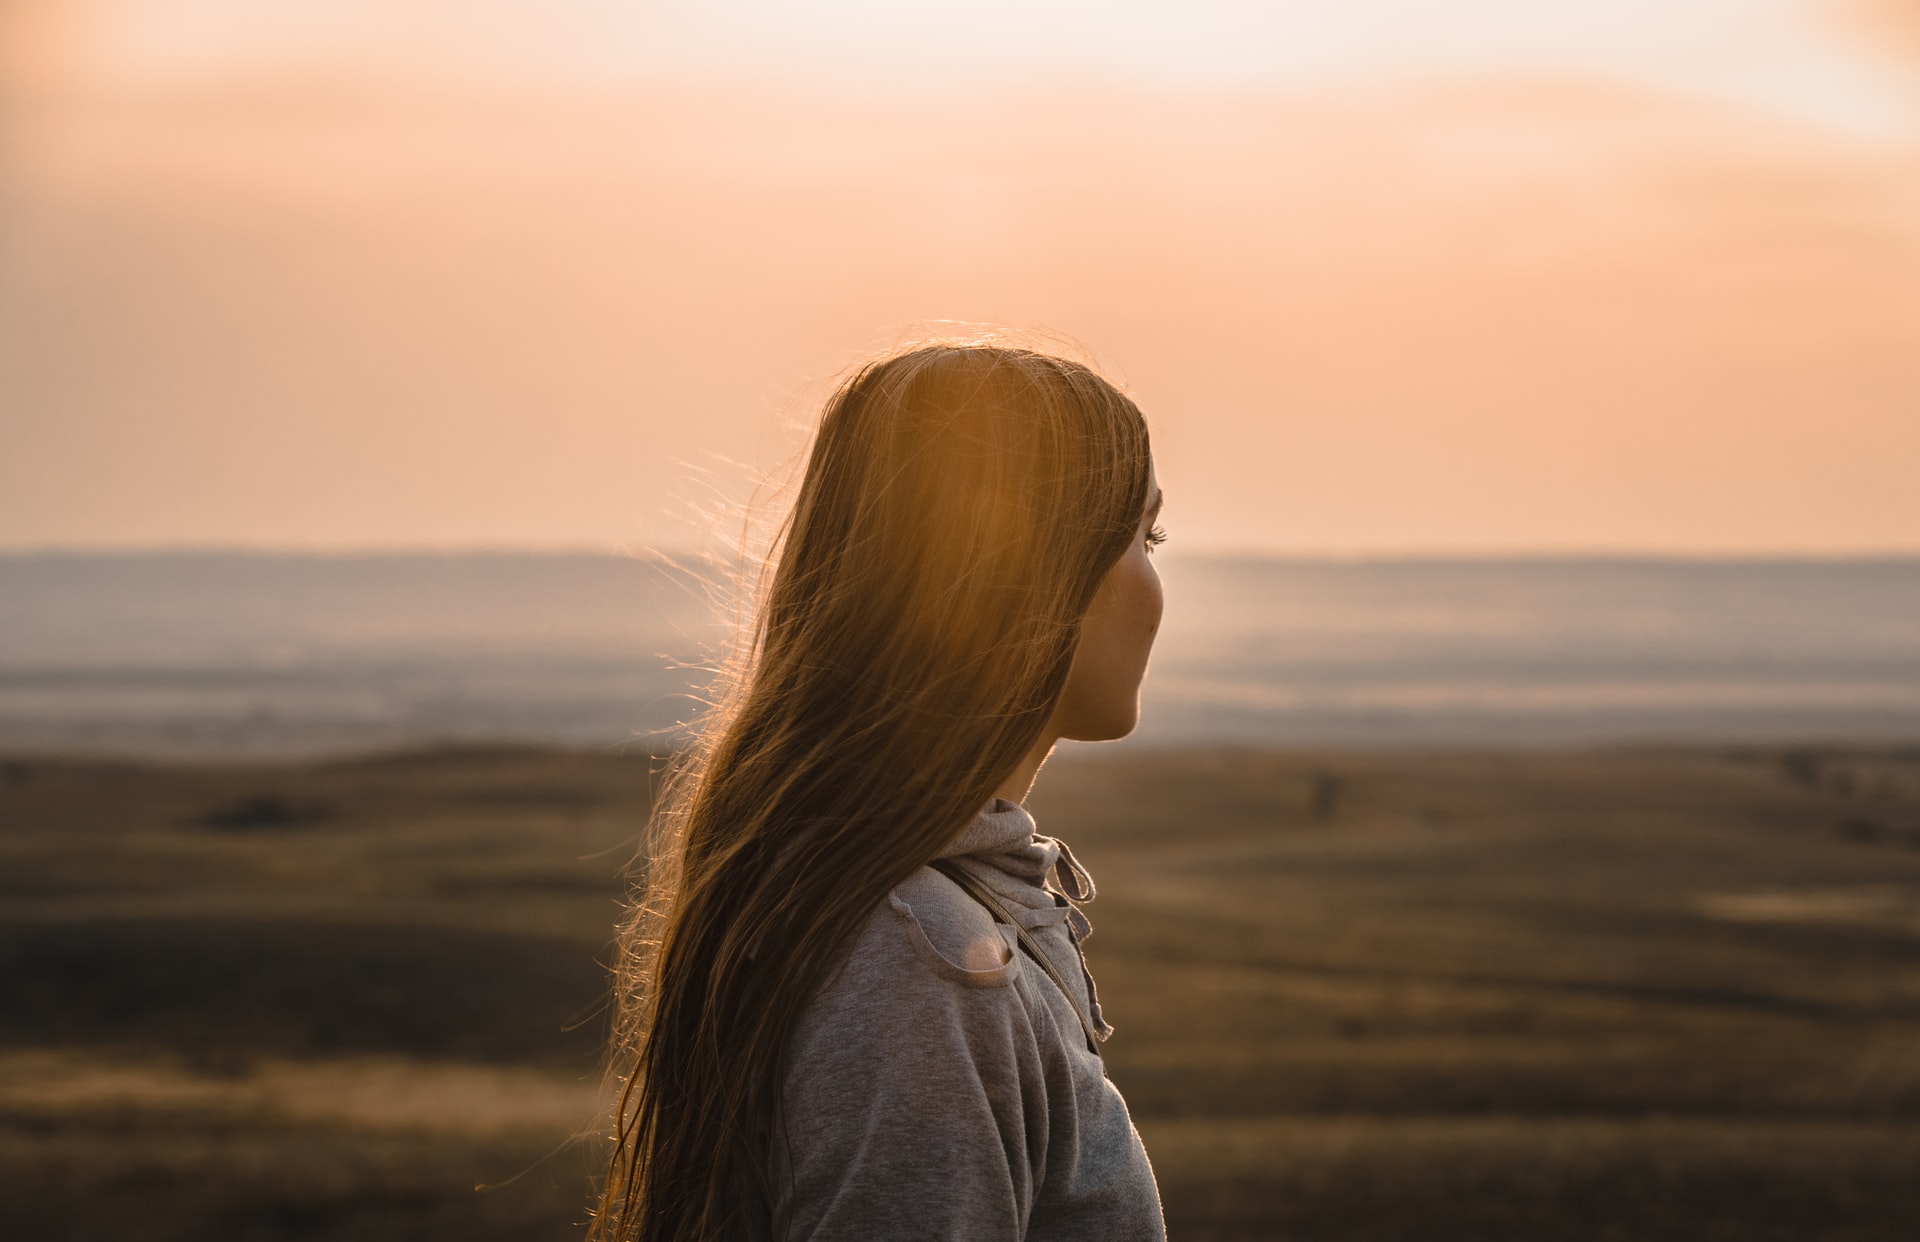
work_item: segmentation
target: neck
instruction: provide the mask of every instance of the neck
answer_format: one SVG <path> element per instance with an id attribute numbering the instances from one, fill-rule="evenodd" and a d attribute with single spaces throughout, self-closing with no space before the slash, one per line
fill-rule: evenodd
<path id="1" fill-rule="evenodd" d="M 1043 765 L 1059 738 L 1050 730 L 1041 736 L 1016 769 L 996 791 L 996 796 L 1012 802 L 1023 803 L 1029 794 Z"/>

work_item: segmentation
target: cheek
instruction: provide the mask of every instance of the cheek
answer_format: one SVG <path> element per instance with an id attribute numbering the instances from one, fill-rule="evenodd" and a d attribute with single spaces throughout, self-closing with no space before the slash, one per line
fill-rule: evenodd
<path id="1" fill-rule="evenodd" d="M 1162 618 L 1163 594 L 1159 578 L 1144 550 L 1135 550 L 1122 559 L 1109 574 L 1083 628 L 1080 660 L 1101 671 L 1087 675 L 1117 685 L 1138 678 Z"/>
<path id="2" fill-rule="evenodd" d="M 1164 594 L 1157 572 L 1145 555 L 1141 554 L 1126 581 L 1124 612 L 1130 623 L 1130 627 L 1150 641 L 1157 631 L 1163 615 Z"/>

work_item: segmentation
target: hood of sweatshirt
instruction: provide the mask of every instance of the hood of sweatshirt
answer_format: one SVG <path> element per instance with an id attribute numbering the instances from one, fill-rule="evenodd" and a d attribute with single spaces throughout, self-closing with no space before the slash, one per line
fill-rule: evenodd
<path id="1" fill-rule="evenodd" d="M 1072 958 L 1055 964 L 1063 967 L 1076 959 L 1086 983 L 1091 1022 L 1103 1040 L 1112 1030 L 1103 1018 L 1081 945 L 1093 926 L 1079 906 L 1096 896 L 1095 881 L 1063 841 L 1039 834 L 1035 821 L 1024 805 L 996 797 L 957 835 L 940 857 L 958 862 L 1000 897 L 1014 918 L 1056 959 L 1070 947 Z"/>

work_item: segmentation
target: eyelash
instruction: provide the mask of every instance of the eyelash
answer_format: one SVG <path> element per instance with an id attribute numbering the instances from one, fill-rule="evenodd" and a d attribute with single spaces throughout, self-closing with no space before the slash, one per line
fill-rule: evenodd
<path id="1" fill-rule="evenodd" d="M 1154 548 L 1166 542 L 1168 535 L 1163 527 L 1156 525 L 1149 530 L 1145 538 L 1146 549 L 1150 555 Z"/>

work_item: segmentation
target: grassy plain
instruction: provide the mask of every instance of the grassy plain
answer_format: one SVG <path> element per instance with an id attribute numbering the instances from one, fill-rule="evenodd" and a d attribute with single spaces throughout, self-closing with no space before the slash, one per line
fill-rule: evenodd
<path id="1" fill-rule="evenodd" d="M 1089 954 L 1117 1033 L 1106 1051 L 1155 1161 L 1175 1239 L 1908 1239 L 1920 1235 L 1920 750 L 1823 749 L 1514 753 L 1086 752 L 1056 759 L 1032 799 L 1042 829 L 1067 839 L 1101 884 Z M 590 1159 L 574 1138 L 595 1112 L 602 975 L 618 880 L 650 795 L 647 757 L 472 748 L 299 765 L 150 766 L 18 757 L 0 762 L 0 1237 L 27 1239 L 561 1239 L 578 1237 Z"/>

